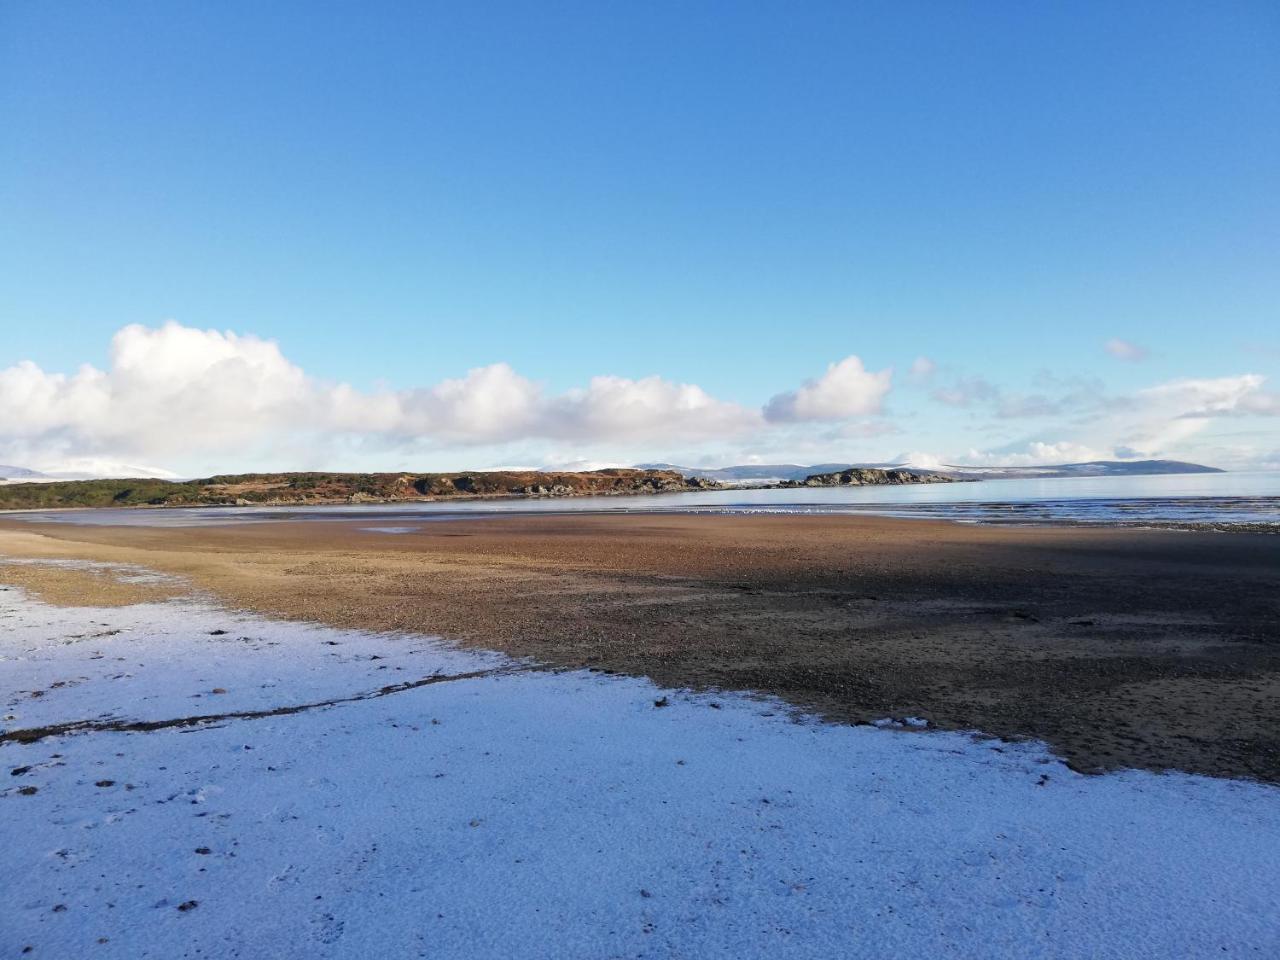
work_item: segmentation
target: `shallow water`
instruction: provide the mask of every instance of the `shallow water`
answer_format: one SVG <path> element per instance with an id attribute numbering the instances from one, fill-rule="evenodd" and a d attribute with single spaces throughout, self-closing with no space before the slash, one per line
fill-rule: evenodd
<path id="1" fill-rule="evenodd" d="M 948 484 L 768 490 L 741 489 L 645 496 L 509 499 L 392 504 L 271 507 L 223 507 L 164 509 L 100 509 L 14 512 L 6 515 L 30 521 L 117 525 L 182 526 L 296 519 L 355 520 L 370 521 L 368 529 L 391 533 L 410 532 L 409 522 L 527 513 L 686 512 L 846 514 L 860 513 L 990 523 L 1064 523 L 1233 527 L 1238 526 L 1280 530 L 1280 472 L 1231 473 L 1147 476 L 989 480 Z"/>

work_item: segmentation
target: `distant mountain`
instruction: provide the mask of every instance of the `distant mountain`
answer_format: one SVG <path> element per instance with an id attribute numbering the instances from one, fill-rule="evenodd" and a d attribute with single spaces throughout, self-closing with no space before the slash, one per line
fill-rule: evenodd
<path id="1" fill-rule="evenodd" d="M 1066 464 L 1017 467 L 972 467 L 945 465 L 944 470 L 958 475 L 993 479 L 1006 478 L 1122 476 L 1217 473 L 1225 472 L 1217 468 L 1174 460 L 1142 460 L 1138 461 L 1094 461 Z"/>
<path id="2" fill-rule="evenodd" d="M 636 464 L 639 469 L 671 470 L 686 476 L 717 480 L 724 483 L 763 482 L 787 480 L 803 480 L 811 475 L 837 472 L 855 465 L 847 463 L 835 463 L 806 466 L 794 464 L 742 465 L 719 468 L 694 468 L 663 463 Z"/>
<path id="3" fill-rule="evenodd" d="M 1069 464 L 1014 467 L 974 467 L 955 465 L 945 465 L 939 468 L 920 467 L 899 463 L 824 463 L 805 466 L 794 464 L 740 465 L 717 468 L 694 468 L 663 463 L 638 464 L 638 468 L 670 470 L 686 476 L 715 480 L 728 484 L 765 483 L 787 480 L 802 481 L 810 476 L 835 473 L 853 468 L 904 469 L 920 474 L 932 473 L 949 474 L 956 477 L 998 479 L 1005 478 L 1113 476 L 1209 473 L 1224 472 L 1216 468 L 1174 460 L 1142 460 L 1138 461 L 1096 461 Z"/>
<path id="4" fill-rule="evenodd" d="M 11 479 L 34 480 L 45 478 L 46 475 L 39 472 L 25 468 L 0 464 L 0 479 Z"/>

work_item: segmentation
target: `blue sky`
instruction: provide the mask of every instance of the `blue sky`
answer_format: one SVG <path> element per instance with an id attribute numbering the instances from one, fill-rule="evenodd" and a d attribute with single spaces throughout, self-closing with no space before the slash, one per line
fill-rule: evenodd
<path id="1" fill-rule="evenodd" d="M 188 471 L 264 466 L 423 468 L 641 459 L 986 460 L 1124 453 L 1201 458 L 1246 467 L 1280 462 L 1280 8 L 1273 3 L 337 4 L 5 3 L 0 12 L 0 461 L 54 468 L 88 460 Z M 152 406 L 239 421 L 174 435 L 139 412 Z M 828 367 L 855 356 L 867 376 L 892 369 L 887 388 L 847 368 L 827 382 Z M 812 381 L 824 399 L 760 411 Z M 141 378 L 118 364 L 121 336 L 134 358 L 157 367 Z M 107 423 L 99 407 L 136 422 L 134 432 Z M 464 378 L 500 363 L 510 375 Z M 102 376 L 75 381 L 83 363 Z"/>

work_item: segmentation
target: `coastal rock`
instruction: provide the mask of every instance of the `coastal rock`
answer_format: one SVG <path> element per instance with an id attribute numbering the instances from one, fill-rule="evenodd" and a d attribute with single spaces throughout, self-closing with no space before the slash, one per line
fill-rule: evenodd
<path id="1" fill-rule="evenodd" d="M 940 474 L 926 473 L 903 469 L 851 468 L 845 470 L 829 473 L 811 475 L 801 482 L 785 481 L 779 486 L 786 487 L 815 487 L 918 484 L 925 483 L 947 483 L 954 482 L 954 478 Z"/>

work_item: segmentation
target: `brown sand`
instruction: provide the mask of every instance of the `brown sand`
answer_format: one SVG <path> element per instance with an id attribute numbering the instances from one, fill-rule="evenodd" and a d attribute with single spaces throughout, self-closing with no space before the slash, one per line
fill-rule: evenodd
<path id="1" fill-rule="evenodd" d="M 81 558 L 140 565 L 188 578 L 194 587 L 259 613 L 377 629 L 422 631 L 563 665 L 646 675 L 665 685 L 764 691 L 839 721 L 918 716 L 939 727 L 1043 738 L 1078 769 L 1092 771 L 1131 766 L 1280 781 L 1280 537 L 1109 529 L 983 527 L 862 517 L 614 515 L 506 518 L 428 523 L 417 534 L 393 535 L 360 531 L 356 521 L 301 521 L 184 529 L 73 526 L 0 521 L 0 555 Z M 58 603 L 117 603 L 154 598 L 157 588 L 120 584 L 105 576 L 0 564 L 0 577 Z"/>

